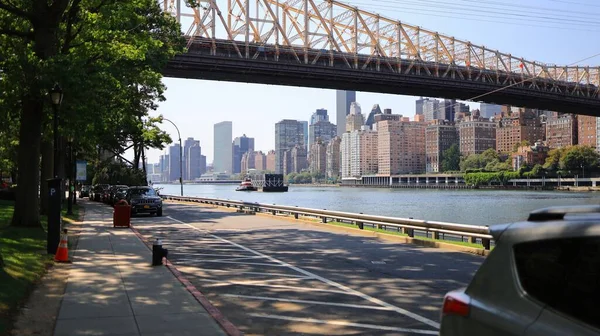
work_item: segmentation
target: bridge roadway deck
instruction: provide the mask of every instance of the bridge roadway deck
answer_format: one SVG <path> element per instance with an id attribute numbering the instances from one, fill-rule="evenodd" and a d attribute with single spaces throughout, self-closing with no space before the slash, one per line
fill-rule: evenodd
<path id="1" fill-rule="evenodd" d="M 176 203 L 165 203 L 165 217 L 136 217 L 131 221 L 141 234 L 150 239 L 163 238 L 164 247 L 169 248 L 169 259 L 223 314 L 248 335 L 438 335 L 440 308 L 444 294 L 448 291 L 466 285 L 482 261 L 482 257 L 440 249 L 418 247 L 408 244 L 384 242 L 377 239 L 332 231 L 322 226 L 263 216 L 239 214 L 224 208 Z"/>

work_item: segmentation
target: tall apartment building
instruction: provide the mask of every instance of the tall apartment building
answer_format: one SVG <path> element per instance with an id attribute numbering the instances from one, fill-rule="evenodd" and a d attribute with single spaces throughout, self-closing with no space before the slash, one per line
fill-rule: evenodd
<path id="1" fill-rule="evenodd" d="M 445 116 L 445 109 L 439 100 L 435 99 L 429 99 L 423 102 L 423 114 L 427 123 L 433 120 L 439 119 L 443 119 Z"/>
<path id="2" fill-rule="evenodd" d="M 340 136 L 346 131 L 345 127 L 346 123 L 346 117 L 350 112 L 351 103 L 356 101 L 356 91 L 350 91 L 336 90 L 336 117 L 337 131 L 337 135 Z"/>
<path id="3" fill-rule="evenodd" d="M 160 181 L 163 182 L 167 182 L 169 179 L 169 155 L 167 154 L 165 155 L 160 155 L 159 160 L 159 165 Z"/>
<path id="4" fill-rule="evenodd" d="M 313 126 L 318 123 L 323 121 L 325 122 L 329 122 L 328 110 L 324 109 L 317 109 L 311 116 L 309 125 L 308 136 L 308 148 L 310 148 L 313 143 L 318 136 L 314 136 L 314 133 Z M 337 127 L 334 125 L 330 123 L 334 128 L 334 137 L 337 133 Z"/>
<path id="5" fill-rule="evenodd" d="M 250 152 L 254 152 L 254 138 L 247 137 L 245 134 L 241 137 L 236 137 L 233 142 L 232 147 L 233 145 L 233 173 L 238 174 L 242 171 L 241 166 L 241 162 L 243 154 Z"/>
<path id="6" fill-rule="evenodd" d="M 303 130 L 303 143 L 305 148 L 308 148 L 309 138 L 308 139 L 309 129 L 309 122 L 307 121 L 298 121 L 302 124 Z"/>
<path id="7" fill-rule="evenodd" d="M 167 181 L 171 182 L 174 181 L 178 181 L 181 176 L 180 165 L 181 161 L 180 158 L 181 148 L 179 144 L 169 146 L 169 160 L 168 164 L 169 170 L 168 168 L 169 173 Z"/>
<path id="8" fill-rule="evenodd" d="M 496 122 L 485 119 L 480 119 L 476 117 L 467 117 L 457 124 L 459 135 L 459 146 L 461 154 L 466 157 L 472 154 L 480 154 L 486 150 L 491 148 L 496 149 Z"/>
<path id="9" fill-rule="evenodd" d="M 365 122 L 364 115 L 362 114 L 360 105 L 357 103 L 352 103 L 350 113 L 346 118 L 345 122 L 346 128 L 346 132 L 349 132 L 361 129 Z"/>
<path id="10" fill-rule="evenodd" d="M 356 130 L 351 132 L 347 132 L 343 135 L 340 144 L 341 152 L 342 178 L 359 177 L 363 175 L 377 173 L 378 168 L 378 132 L 368 130 L 366 126 L 361 130 Z"/>
<path id="11" fill-rule="evenodd" d="M 458 130 L 452 122 L 438 120 L 427 126 L 425 135 L 426 147 L 426 173 L 438 173 L 442 171 L 441 165 L 443 158 L 443 153 L 454 144 L 458 145 L 459 141 Z"/>
<path id="12" fill-rule="evenodd" d="M 323 175 L 327 174 L 326 173 L 327 153 L 327 143 L 322 140 L 321 138 L 317 138 L 310 148 L 309 163 L 309 169 L 311 173 L 319 173 Z"/>
<path id="13" fill-rule="evenodd" d="M 283 170 L 282 174 L 287 175 L 291 173 L 299 173 L 308 168 L 307 154 L 305 147 L 301 144 L 295 146 L 290 150 L 286 151 L 284 154 Z"/>
<path id="14" fill-rule="evenodd" d="M 426 98 L 420 97 L 420 99 L 416 100 L 415 105 L 415 115 L 423 115 L 424 113 L 424 103 L 430 99 Z"/>
<path id="15" fill-rule="evenodd" d="M 214 150 L 213 171 L 217 173 L 224 173 L 231 174 L 233 170 L 233 157 L 232 134 L 232 121 L 224 121 L 214 125 Z"/>
<path id="16" fill-rule="evenodd" d="M 547 119 L 546 124 L 546 137 L 545 137 L 547 146 L 551 148 L 560 148 L 577 144 L 578 138 L 577 130 L 578 132 L 577 117 L 571 114 L 553 112 Z"/>
<path id="17" fill-rule="evenodd" d="M 509 153 L 513 151 L 515 147 L 519 146 L 522 141 L 527 141 L 532 144 L 545 139 L 545 126 L 536 112 L 530 109 L 523 108 L 519 108 L 515 112 L 514 108 L 510 114 L 503 114 L 497 125 L 496 132 L 496 149 L 501 152 Z"/>
<path id="18" fill-rule="evenodd" d="M 267 169 L 266 166 L 267 161 L 266 156 L 262 151 L 258 151 L 254 153 L 255 165 L 255 169 L 259 171 L 264 171 Z"/>
<path id="19" fill-rule="evenodd" d="M 296 120 L 291 120 L 285 119 L 275 124 L 275 173 L 284 174 L 284 152 L 289 151 L 297 145 L 304 146 L 305 142 L 304 127 L 303 123 Z"/>
<path id="20" fill-rule="evenodd" d="M 265 159 L 266 159 L 265 167 L 266 171 L 273 172 L 275 172 L 277 168 L 277 155 L 275 150 L 270 150 L 267 154 Z"/>
<path id="21" fill-rule="evenodd" d="M 424 173 L 426 168 L 425 143 L 425 136 L 426 124 L 422 122 L 408 121 L 406 117 L 399 120 L 385 120 L 377 122 L 378 142 L 378 168 L 379 174 L 390 175 L 410 173 Z"/>
<path id="22" fill-rule="evenodd" d="M 580 145 L 590 146 L 593 147 L 597 147 L 597 127 L 598 119 L 597 117 L 582 115 L 577 115 L 578 133 L 578 139 L 577 143 Z"/>
<path id="23" fill-rule="evenodd" d="M 314 144 L 319 137 L 323 142 L 327 142 L 335 137 L 337 133 L 337 129 L 336 125 L 335 125 L 330 122 L 326 120 L 321 120 L 309 126 L 309 144 Z"/>
<path id="24" fill-rule="evenodd" d="M 192 146 L 188 147 L 186 155 L 186 160 L 185 164 L 187 165 L 185 172 L 185 180 L 192 181 L 198 178 L 202 175 L 202 156 L 201 149 L 199 141 L 194 141 Z"/>
<path id="25" fill-rule="evenodd" d="M 193 137 L 190 137 L 185 140 L 184 139 L 183 146 L 184 146 L 183 151 L 183 155 L 182 159 L 183 163 L 183 176 L 184 180 L 189 180 L 189 174 L 190 176 L 188 169 L 189 168 L 188 157 L 189 149 L 197 143 L 199 146 L 199 141 L 194 139 Z"/>
<path id="26" fill-rule="evenodd" d="M 326 173 L 328 178 L 336 178 L 340 176 L 341 168 L 340 163 L 341 165 L 341 147 L 340 149 L 341 141 L 341 137 L 336 136 L 336 137 L 329 141 L 327 145 L 327 152 Z"/>
<path id="27" fill-rule="evenodd" d="M 255 166 L 256 160 L 255 156 L 255 152 L 247 152 L 242 155 L 241 162 L 241 173 L 245 173 L 249 171 L 251 169 L 256 169 Z"/>

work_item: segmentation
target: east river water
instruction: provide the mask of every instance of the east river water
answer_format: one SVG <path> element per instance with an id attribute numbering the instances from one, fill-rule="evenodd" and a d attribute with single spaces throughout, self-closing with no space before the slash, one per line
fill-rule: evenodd
<path id="1" fill-rule="evenodd" d="M 600 204 L 600 193 L 584 193 L 549 191 L 468 190 L 406 189 L 332 187 L 290 186 L 289 191 L 285 193 L 235 192 L 236 185 L 213 185 L 185 184 L 184 189 L 184 196 L 218 198 L 272 204 L 285 205 L 379 215 L 469 224 L 486 225 L 524 220 L 530 211 L 550 206 L 569 205 Z M 153 185 L 162 188 L 161 195 L 180 195 L 180 185 Z"/>

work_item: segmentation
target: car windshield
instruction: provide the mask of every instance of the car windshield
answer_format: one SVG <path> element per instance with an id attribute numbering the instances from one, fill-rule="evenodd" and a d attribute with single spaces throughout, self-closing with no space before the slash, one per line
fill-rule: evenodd
<path id="1" fill-rule="evenodd" d="M 117 191 L 117 192 L 122 193 L 127 192 L 128 188 L 119 188 Z"/>
<path id="2" fill-rule="evenodd" d="M 153 196 L 156 196 L 154 189 L 148 188 L 137 188 L 133 189 L 128 189 L 132 196 L 133 195 Z"/>

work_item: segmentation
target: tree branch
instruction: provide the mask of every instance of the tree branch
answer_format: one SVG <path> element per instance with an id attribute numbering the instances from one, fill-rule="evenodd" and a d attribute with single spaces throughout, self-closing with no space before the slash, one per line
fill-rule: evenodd
<path id="1" fill-rule="evenodd" d="M 0 28 L 0 35 L 5 35 L 17 37 L 22 37 L 32 39 L 34 36 L 35 35 L 31 32 L 27 32 L 19 31 L 11 29 L 5 28 Z"/>
<path id="2" fill-rule="evenodd" d="M 4 0 L 0 0 L 0 10 L 4 10 L 14 15 L 30 20 L 30 21 L 34 19 L 33 15 L 25 11 L 20 9 L 13 5 L 9 4 Z"/>

